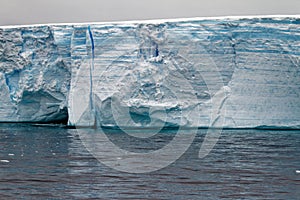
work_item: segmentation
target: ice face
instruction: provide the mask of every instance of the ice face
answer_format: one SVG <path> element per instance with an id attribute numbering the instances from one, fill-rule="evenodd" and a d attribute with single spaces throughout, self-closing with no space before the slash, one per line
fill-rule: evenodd
<path id="1" fill-rule="evenodd" d="M 64 54 L 59 51 L 58 45 L 53 36 L 53 29 L 49 26 L 42 26 L 36 27 L 22 27 L 0 28 L 0 89 L 1 93 L 0 108 L 0 121 L 11 122 L 47 122 L 64 120 L 67 116 L 67 97 L 70 86 L 70 76 L 71 78 L 70 67 L 63 59 Z"/>
<path id="2" fill-rule="evenodd" d="M 234 128 L 257 127 L 299 127 L 300 123 L 300 41 L 300 25 L 299 17 L 264 17 L 170 20 L 115 23 L 20 26 L 0 28 L 0 121 L 21 122 L 44 122 L 66 120 L 71 125 L 93 126 L 91 125 L 132 127 L 155 127 L 170 126 L 199 127 L 217 126 Z"/>

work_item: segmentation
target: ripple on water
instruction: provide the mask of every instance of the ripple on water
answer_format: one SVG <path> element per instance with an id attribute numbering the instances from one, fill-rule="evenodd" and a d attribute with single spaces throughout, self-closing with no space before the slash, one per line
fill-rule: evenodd
<path id="1" fill-rule="evenodd" d="M 75 130 L 55 127 L 9 126 L 0 125 L 0 192 L 1 198 L 8 199 L 24 198 L 29 199 L 47 198 L 52 199 L 147 199 L 297 199 L 300 194 L 300 131 L 294 131 L 224 130 L 219 141 L 211 153 L 203 159 L 198 159 L 198 152 L 206 130 L 200 130 L 193 144 L 181 158 L 167 168 L 147 174 L 134 174 L 122 173 L 109 168 L 98 162 L 84 147 Z M 159 143 L 151 142 L 144 142 L 145 148 L 141 149 L 140 144 L 134 145 L 131 140 L 130 148 L 138 148 L 137 151 L 156 149 L 173 138 L 168 134 L 163 134 L 153 139 Z M 129 139 L 119 140 L 124 136 L 117 134 L 111 134 L 109 139 L 113 140 L 119 137 L 116 142 L 122 146 L 126 146 Z"/>

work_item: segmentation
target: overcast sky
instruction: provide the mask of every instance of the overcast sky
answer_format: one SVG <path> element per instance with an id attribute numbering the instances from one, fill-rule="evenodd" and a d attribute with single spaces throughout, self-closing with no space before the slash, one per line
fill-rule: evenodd
<path id="1" fill-rule="evenodd" d="M 0 25 L 26 24 L 41 23 L 82 22 L 94 22 L 111 21 L 130 20 L 145 19 L 172 18 L 213 16 L 244 15 L 269 15 L 284 14 L 289 15 L 296 14 L 300 14 L 300 0 L 0 0 Z"/>

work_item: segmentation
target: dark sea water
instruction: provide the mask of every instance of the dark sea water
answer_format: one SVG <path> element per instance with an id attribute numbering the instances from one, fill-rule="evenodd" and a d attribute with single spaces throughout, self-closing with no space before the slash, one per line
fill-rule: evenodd
<path id="1" fill-rule="evenodd" d="M 173 164 L 161 170 L 144 174 L 132 174 L 120 172 L 109 168 L 99 162 L 86 150 L 79 137 L 76 130 L 59 127 L 42 127 L 26 125 L 17 125 L 1 124 L 0 129 L 0 199 L 203 199 L 207 200 L 212 199 L 300 199 L 300 172 L 296 173 L 300 168 L 300 131 L 242 130 L 223 130 L 221 137 L 209 155 L 203 159 L 198 159 L 198 152 L 207 130 L 199 130 L 194 142 L 183 156 Z M 156 144 L 170 141 L 176 132 L 168 130 L 158 135 L 155 142 L 144 143 L 145 149 L 157 148 Z M 115 140 L 120 146 L 127 146 L 128 139 L 124 134 L 113 131 L 108 134 L 111 140 Z M 134 143 L 139 141 L 131 141 L 130 148 L 142 148 Z"/>

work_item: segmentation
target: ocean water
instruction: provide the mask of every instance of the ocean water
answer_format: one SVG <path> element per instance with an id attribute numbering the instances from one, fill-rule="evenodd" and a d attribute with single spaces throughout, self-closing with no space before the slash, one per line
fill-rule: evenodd
<path id="1" fill-rule="evenodd" d="M 208 156 L 202 159 L 198 158 L 198 152 L 207 130 L 200 129 L 192 145 L 178 160 L 169 166 L 160 170 L 143 174 L 134 174 L 119 172 L 104 165 L 96 159 L 86 150 L 75 129 L 69 129 L 57 126 L 35 126 L 23 124 L 0 124 L 0 199 L 203 199 L 207 200 L 212 199 L 299 199 L 300 195 L 300 130 L 223 130 L 220 139 Z M 156 149 L 168 143 L 176 135 L 176 130 L 166 130 L 156 136 L 153 141 L 143 142 L 141 146 L 138 140 L 129 140 L 125 134 L 117 130 L 107 132 L 110 139 L 123 148 L 129 148 L 133 151 L 144 151 Z"/>

